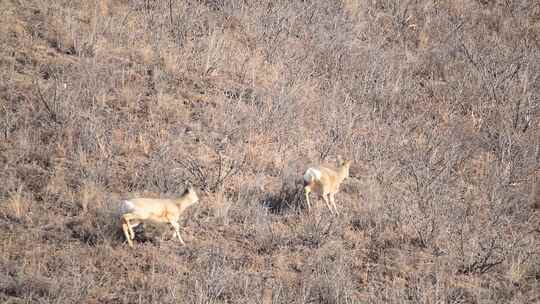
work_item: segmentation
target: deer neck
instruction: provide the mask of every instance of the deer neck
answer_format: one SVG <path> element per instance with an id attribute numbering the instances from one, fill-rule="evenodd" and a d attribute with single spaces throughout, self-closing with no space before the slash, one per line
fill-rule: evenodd
<path id="1" fill-rule="evenodd" d="M 349 168 L 346 166 L 341 166 L 338 171 L 338 175 L 340 180 L 343 180 L 348 177 L 349 173 Z"/>
<path id="2" fill-rule="evenodd" d="M 180 198 L 176 200 L 175 199 L 175 203 L 182 211 L 195 204 L 197 202 L 193 202 L 185 198 Z"/>

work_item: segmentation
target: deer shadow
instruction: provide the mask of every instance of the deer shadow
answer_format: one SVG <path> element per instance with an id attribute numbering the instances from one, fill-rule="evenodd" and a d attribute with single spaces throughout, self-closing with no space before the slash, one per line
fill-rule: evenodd
<path id="1" fill-rule="evenodd" d="M 299 212 L 306 209 L 306 203 L 304 198 L 302 182 L 299 180 L 292 184 L 284 183 L 279 191 L 272 193 L 266 193 L 261 200 L 261 205 L 268 210 L 273 214 L 279 215 L 283 215 L 289 212 Z"/>

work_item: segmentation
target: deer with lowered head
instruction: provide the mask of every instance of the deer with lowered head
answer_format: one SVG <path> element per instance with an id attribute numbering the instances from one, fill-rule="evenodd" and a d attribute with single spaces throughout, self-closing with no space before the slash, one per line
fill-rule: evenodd
<path id="1" fill-rule="evenodd" d="M 305 173 L 303 178 L 304 180 L 304 191 L 308 209 L 311 209 L 311 205 L 309 197 L 309 194 L 313 192 L 317 194 L 323 199 L 331 213 L 339 215 L 339 212 L 335 203 L 334 195 L 338 192 L 340 184 L 349 176 L 349 170 L 351 161 L 343 161 L 338 157 L 339 165 L 337 168 L 333 168 L 326 166 L 321 166 L 323 165 L 308 168 Z"/>
<path id="2" fill-rule="evenodd" d="M 174 234 L 183 245 L 186 245 L 181 237 L 179 230 L 180 226 L 178 222 L 181 214 L 189 207 L 197 203 L 199 199 L 193 188 L 190 185 L 183 194 L 179 198 L 175 199 L 136 198 L 126 200 L 122 202 L 122 211 L 121 222 L 123 231 L 130 247 L 133 247 L 133 240 L 135 236 L 133 229 L 135 227 L 144 221 L 151 221 L 161 223 L 169 223 L 174 229 Z"/>

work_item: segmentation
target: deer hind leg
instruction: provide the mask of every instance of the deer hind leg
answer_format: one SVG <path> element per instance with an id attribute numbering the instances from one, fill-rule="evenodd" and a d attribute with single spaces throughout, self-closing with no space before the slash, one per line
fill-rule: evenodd
<path id="1" fill-rule="evenodd" d="M 136 237 L 135 236 L 133 229 L 141 224 L 141 222 L 136 222 L 134 223 L 132 219 L 130 222 L 131 224 L 129 226 L 131 233 L 131 238 L 132 240 Z"/>
<path id="2" fill-rule="evenodd" d="M 137 226 L 141 223 L 137 216 L 131 213 L 127 213 L 123 215 L 123 217 L 125 221 L 128 225 L 128 230 L 130 234 L 130 236 L 132 240 L 135 238 L 135 234 L 133 230 L 133 228 Z"/>
<path id="3" fill-rule="evenodd" d="M 132 219 L 134 217 L 130 214 L 126 214 L 122 215 L 122 227 L 124 235 L 130 247 L 133 247 L 133 244 L 132 239 L 134 239 L 134 233 L 131 226 L 130 221 L 131 217 Z"/>
<path id="4" fill-rule="evenodd" d="M 334 214 L 334 212 L 330 204 L 329 200 L 328 195 L 327 193 L 323 193 L 322 197 L 327 206 L 327 207 L 332 214 Z"/>
<path id="5" fill-rule="evenodd" d="M 304 192 L 306 201 L 308 208 L 309 211 L 311 208 L 310 200 L 309 197 L 309 193 L 312 191 L 311 186 L 312 185 L 307 184 L 309 185 L 304 186 Z"/>

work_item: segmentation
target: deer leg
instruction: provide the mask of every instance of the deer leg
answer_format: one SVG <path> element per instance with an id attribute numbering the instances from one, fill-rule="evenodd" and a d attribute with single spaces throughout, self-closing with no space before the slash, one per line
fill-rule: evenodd
<path id="1" fill-rule="evenodd" d="M 308 184 L 308 186 L 305 186 L 304 189 L 305 196 L 307 205 L 308 206 L 308 210 L 312 209 L 311 208 L 311 206 L 309 198 L 309 193 L 311 192 L 311 188 Z"/>
<path id="2" fill-rule="evenodd" d="M 128 213 L 127 213 L 123 215 L 123 217 L 126 224 L 127 222 L 128 228 L 128 230 L 130 234 L 131 239 L 134 239 L 135 235 L 133 228 L 140 224 L 139 222 L 133 223 L 131 223 L 138 219 L 137 218 L 134 214 Z"/>
<path id="3" fill-rule="evenodd" d="M 322 195 L 322 197 L 327 206 L 327 207 L 332 214 L 334 214 L 333 210 L 330 205 L 329 200 L 326 193 Z"/>
<path id="4" fill-rule="evenodd" d="M 133 243 L 132 241 L 134 234 L 131 228 L 131 226 L 129 222 L 129 218 L 130 218 L 129 214 L 124 214 L 122 217 L 122 227 L 126 240 L 127 240 L 130 247 L 133 247 Z"/>
<path id="5" fill-rule="evenodd" d="M 180 226 L 177 221 L 171 220 L 169 220 L 170 224 L 171 224 L 175 231 L 175 234 L 178 239 L 181 243 L 183 245 L 185 245 L 185 243 L 181 237 L 180 234 L 179 230 Z"/>
<path id="6" fill-rule="evenodd" d="M 334 195 L 335 194 L 331 193 L 329 195 L 329 199 L 335 211 L 336 215 L 339 215 L 339 210 L 338 212 L 337 206 L 335 202 Z"/>
<path id="7" fill-rule="evenodd" d="M 134 223 L 130 225 L 129 225 L 131 233 L 132 231 L 131 238 L 133 240 L 135 236 L 133 229 L 134 228 L 140 225 L 141 223 L 139 222 L 135 222 L 137 223 Z"/>

